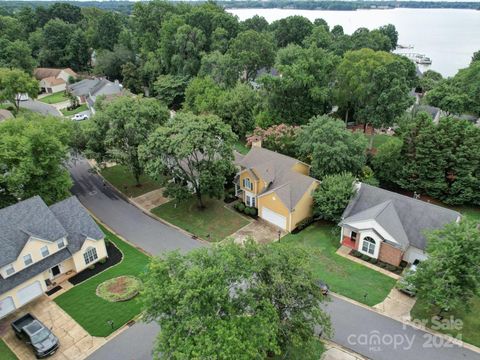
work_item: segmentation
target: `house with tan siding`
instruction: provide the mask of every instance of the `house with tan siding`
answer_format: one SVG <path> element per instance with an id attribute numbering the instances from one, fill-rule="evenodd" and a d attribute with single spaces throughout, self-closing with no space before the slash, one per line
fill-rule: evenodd
<path id="1" fill-rule="evenodd" d="M 46 205 L 40 197 L 36 196 L 0 210 L 0 319 L 42 295 L 55 286 L 55 280 L 67 274 L 74 275 L 108 256 L 104 240 L 104 234 L 75 196 L 50 206 Z"/>
<path id="2" fill-rule="evenodd" d="M 34 71 L 35 78 L 39 81 L 40 91 L 43 93 L 54 93 L 58 92 L 65 91 L 69 80 L 69 78 L 77 78 L 78 76 L 72 69 L 68 68 L 61 69 L 57 68 L 36 68 Z"/>
<path id="3" fill-rule="evenodd" d="M 239 171 L 236 177 L 236 195 L 248 206 L 257 208 L 259 217 L 289 232 L 295 229 L 302 220 L 312 216 L 313 192 L 319 184 L 318 180 L 309 176 L 310 166 L 296 159 L 265 149 L 260 146 L 252 146 L 251 150 L 244 156 L 237 154 L 235 161 Z"/>
<path id="4" fill-rule="evenodd" d="M 398 266 L 403 259 L 408 263 L 416 263 L 427 258 L 426 248 L 427 246 L 426 231 L 440 229 L 448 223 L 458 222 L 461 216 L 458 212 L 413 198 L 363 183 L 357 183 L 356 188 L 356 193 L 345 210 L 340 223 L 341 231 L 340 241 L 342 245 L 356 250 L 363 254 L 390 264 Z"/>

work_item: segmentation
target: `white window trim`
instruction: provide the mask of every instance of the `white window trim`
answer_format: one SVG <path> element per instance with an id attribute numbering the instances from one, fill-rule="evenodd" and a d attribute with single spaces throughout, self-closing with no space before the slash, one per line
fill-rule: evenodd
<path id="1" fill-rule="evenodd" d="M 377 240 L 376 240 L 369 236 L 365 236 L 362 240 L 361 247 L 360 245 L 359 250 L 361 250 L 361 252 L 369 256 L 374 257 L 376 258 L 375 254 L 377 253 L 377 245 L 378 247 Z M 367 250 L 364 250 L 363 248 L 365 244 L 367 246 Z M 365 239 L 370 239 L 374 242 L 373 243 L 367 240 Z M 368 251 L 370 250 L 374 250 L 372 252 Z"/>
<path id="2" fill-rule="evenodd" d="M 14 275 L 15 273 L 16 272 L 14 267 L 13 264 L 8 265 L 6 268 L 5 266 L 5 270 L 4 270 L 7 277 L 10 276 Z M 14 270 L 13 271 L 13 272 L 9 274 L 8 271 L 10 269 Z"/>
<path id="3" fill-rule="evenodd" d="M 66 243 L 64 239 L 62 239 L 64 238 L 60 239 L 56 241 L 57 247 L 59 250 L 64 248 L 66 245 Z M 61 245 L 63 246 L 60 246 Z"/>
<path id="4" fill-rule="evenodd" d="M 95 247 L 90 247 L 86 249 L 86 250 L 83 254 L 85 264 L 87 265 L 98 260 L 98 254 Z"/>
<path id="5" fill-rule="evenodd" d="M 48 247 L 49 246 L 44 246 L 40 249 L 40 253 L 43 258 L 44 258 L 50 255 L 50 251 Z M 46 255 L 44 255 L 43 251 L 41 250 L 46 249 L 46 253 L 47 251 Z"/>
<path id="6" fill-rule="evenodd" d="M 23 256 L 23 258 L 24 266 L 27 267 L 33 264 L 33 256 L 32 258 L 31 254 L 27 254 Z M 28 264 L 27 264 L 25 259 L 26 257 L 30 257 L 30 261 L 32 261 Z"/>
<path id="7" fill-rule="evenodd" d="M 253 190 L 253 184 L 250 180 L 249 178 L 244 178 L 243 181 L 243 187 L 250 190 Z"/>

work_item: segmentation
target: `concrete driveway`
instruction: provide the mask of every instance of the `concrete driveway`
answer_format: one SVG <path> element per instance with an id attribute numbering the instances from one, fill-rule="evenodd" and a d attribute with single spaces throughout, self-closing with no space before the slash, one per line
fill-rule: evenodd
<path id="1" fill-rule="evenodd" d="M 60 346 L 56 353 L 48 359 L 57 360 L 79 360 L 84 359 L 92 352 L 106 342 L 104 338 L 97 338 L 90 335 L 76 322 L 53 301 L 51 301 L 47 296 L 43 296 L 16 312 L 2 321 L 6 326 L 6 333 L 3 338 L 6 344 L 12 349 L 19 359 L 24 360 L 36 359 L 33 352 L 25 343 L 17 338 L 9 325 L 13 320 L 27 313 L 31 313 L 41 321 L 46 326 L 52 329 L 52 332 L 59 338 Z"/>
<path id="2" fill-rule="evenodd" d="M 275 226 L 261 219 L 256 220 L 252 220 L 248 219 L 252 222 L 235 232 L 232 236 L 237 243 L 241 243 L 245 241 L 249 237 L 253 238 L 256 242 L 264 244 L 273 242 L 278 240 L 286 234 L 286 232 Z"/>
<path id="3" fill-rule="evenodd" d="M 30 110 L 34 112 L 40 113 L 44 115 L 49 115 L 56 116 L 60 117 L 63 116 L 61 112 L 56 108 L 53 106 L 39 101 L 33 100 L 29 100 L 20 102 L 20 107 L 23 108 Z"/>

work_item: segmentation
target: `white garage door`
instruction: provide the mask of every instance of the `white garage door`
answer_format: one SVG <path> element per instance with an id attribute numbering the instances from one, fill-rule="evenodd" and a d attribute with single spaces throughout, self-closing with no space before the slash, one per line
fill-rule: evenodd
<path id="1" fill-rule="evenodd" d="M 266 220 L 283 229 L 286 230 L 287 224 L 287 222 L 286 217 L 279 214 L 267 208 L 263 207 L 261 217 Z"/>
<path id="2" fill-rule="evenodd" d="M 17 299 L 20 306 L 30 301 L 43 294 L 43 291 L 41 285 L 39 281 L 37 281 L 24 288 L 19 290 L 16 295 L 17 295 Z"/>
<path id="3" fill-rule="evenodd" d="M 15 310 L 15 306 L 12 297 L 7 297 L 7 298 L 0 300 L 0 318 L 1 318 L 9 314 L 10 313 Z"/>

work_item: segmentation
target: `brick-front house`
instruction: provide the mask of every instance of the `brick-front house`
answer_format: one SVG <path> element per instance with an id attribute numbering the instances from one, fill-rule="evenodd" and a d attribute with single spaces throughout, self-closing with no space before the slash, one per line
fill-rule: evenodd
<path id="1" fill-rule="evenodd" d="M 390 264 L 398 266 L 402 260 L 412 263 L 424 260 L 427 256 L 425 252 L 426 246 L 425 231 L 439 229 L 448 223 L 459 221 L 461 216 L 458 212 L 402 195 L 359 182 L 356 186 L 356 194 L 352 199 L 342 215 L 342 219 L 339 225 L 341 229 L 341 243 L 345 246 L 355 249 L 364 254 Z"/>

